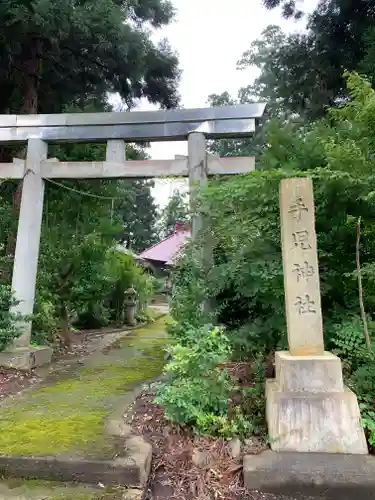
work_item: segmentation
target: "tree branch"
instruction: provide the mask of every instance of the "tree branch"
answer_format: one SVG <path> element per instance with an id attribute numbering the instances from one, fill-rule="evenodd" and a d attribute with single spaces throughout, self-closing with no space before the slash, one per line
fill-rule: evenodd
<path id="1" fill-rule="evenodd" d="M 359 217 L 357 223 L 357 228 L 356 251 L 356 262 L 358 279 L 359 299 L 360 308 L 362 321 L 363 322 L 364 334 L 367 346 L 370 351 L 371 349 L 371 342 L 368 330 L 367 320 L 364 306 L 362 281 L 360 261 L 360 246 L 361 224 L 361 217 Z"/>
<path id="2" fill-rule="evenodd" d="M 66 45 L 62 45 L 61 49 L 65 49 L 70 52 L 74 55 L 80 58 L 88 61 L 91 63 L 96 65 L 105 71 L 108 72 L 108 68 L 102 63 L 94 59 L 88 55 L 87 54 L 83 54 L 78 50 L 76 50 Z"/>

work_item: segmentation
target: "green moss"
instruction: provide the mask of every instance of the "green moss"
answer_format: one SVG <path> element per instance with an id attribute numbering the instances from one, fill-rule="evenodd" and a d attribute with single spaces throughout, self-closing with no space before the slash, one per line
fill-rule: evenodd
<path id="1" fill-rule="evenodd" d="M 24 398 L 0 411 L 0 449 L 2 454 L 27 456 L 58 455 L 69 453 L 82 455 L 96 453 L 108 448 L 108 440 L 104 428 L 104 421 L 115 409 L 122 397 L 136 385 L 157 376 L 161 373 L 164 362 L 164 347 L 166 342 L 165 329 L 165 320 L 161 319 L 149 326 L 132 332 L 132 336 L 122 340 L 120 347 L 107 355 L 99 355 L 88 368 L 82 368 L 68 379 L 59 381 L 49 386 L 33 391 Z"/>
<path id="2" fill-rule="evenodd" d="M 11 477 L 5 480 L 1 481 L 0 485 L 5 485 L 9 490 L 27 488 L 28 490 L 41 489 L 46 489 L 50 488 L 54 486 L 62 486 L 67 487 L 66 483 L 59 483 L 41 479 L 24 479 Z"/>
<path id="3" fill-rule="evenodd" d="M 63 483 L 52 481 L 48 481 L 37 479 L 16 479 L 12 478 L 4 481 L 0 481 L 0 498 L 6 500 L 6 499 L 23 498 L 37 499 L 44 498 L 47 500 L 121 500 L 126 490 L 125 488 L 113 488 L 109 487 L 104 489 L 95 488 L 87 485 L 80 485 L 72 483 Z"/>
<path id="4" fill-rule="evenodd" d="M 70 493 L 64 493 L 58 494 L 48 498 L 48 500 L 120 500 L 122 497 L 120 493 L 116 492 L 109 492 L 99 493 L 101 492 L 81 493 L 72 492 Z"/>
<path id="5" fill-rule="evenodd" d="M 0 422 L 0 447 L 3 454 L 10 455 L 53 455 L 71 451 L 73 448 L 82 449 L 97 439 L 97 436 L 101 429 L 103 421 L 106 415 L 104 412 L 93 414 L 77 415 L 59 418 L 58 416 L 49 417 L 48 415 L 25 419 L 15 411 L 14 413 L 9 415 L 12 419 Z M 27 440 L 24 442 L 20 441 L 20 438 Z"/>

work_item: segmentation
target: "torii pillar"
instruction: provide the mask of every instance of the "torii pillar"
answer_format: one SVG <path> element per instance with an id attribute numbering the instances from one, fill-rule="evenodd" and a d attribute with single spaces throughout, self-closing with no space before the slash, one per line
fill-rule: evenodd
<path id="1" fill-rule="evenodd" d="M 208 156 L 213 157 L 215 155 L 208 155 L 206 149 L 206 138 L 204 133 L 200 132 L 191 132 L 188 137 L 188 159 L 189 183 L 191 216 L 191 232 L 192 240 L 197 241 L 201 236 L 202 240 L 202 252 L 201 256 L 206 275 L 210 272 L 213 266 L 213 245 L 212 238 L 205 221 L 202 215 L 197 212 L 197 197 L 199 190 L 207 184 L 208 180 Z M 206 297 L 202 305 L 203 312 L 208 314 L 214 310 L 213 298 Z"/>

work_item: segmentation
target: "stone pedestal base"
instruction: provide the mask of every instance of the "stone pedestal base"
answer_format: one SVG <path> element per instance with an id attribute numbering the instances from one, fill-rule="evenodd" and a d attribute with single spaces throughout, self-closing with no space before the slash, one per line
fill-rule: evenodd
<path id="1" fill-rule="evenodd" d="M 278 352 L 276 356 L 276 380 L 267 380 L 266 389 L 266 409 L 268 428 L 272 449 L 278 451 L 343 453 L 356 454 L 367 454 L 368 450 L 364 432 L 361 426 L 360 413 L 356 395 L 343 385 L 342 378 L 341 363 L 339 358 L 329 353 L 319 356 L 292 356 L 286 352 Z"/>
<path id="2" fill-rule="evenodd" d="M 135 313 L 136 315 L 136 306 L 134 305 L 129 305 L 127 306 L 126 307 L 126 321 L 127 325 L 131 326 L 135 326 L 136 324 Z"/>
<path id="3" fill-rule="evenodd" d="M 38 347 L 26 346 L 28 347 L 12 347 L 5 351 L 0 353 L 0 366 L 6 368 L 11 368 L 25 371 L 29 371 L 36 367 L 48 364 L 51 362 L 53 352 L 51 348 L 46 346 Z"/>

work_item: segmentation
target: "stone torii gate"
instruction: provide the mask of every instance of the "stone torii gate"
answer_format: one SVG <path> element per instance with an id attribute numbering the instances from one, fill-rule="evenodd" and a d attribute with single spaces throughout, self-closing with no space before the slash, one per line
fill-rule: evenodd
<path id="1" fill-rule="evenodd" d="M 4 145 L 27 145 L 26 160 L 13 159 L 13 163 L 0 164 L 0 179 L 23 179 L 23 184 L 12 280 L 12 289 L 18 304 L 12 310 L 27 317 L 33 314 L 43 207 L 45 179 L 86 179 L 178 177 L 184 176 L 189 178 L 191 197 L 194 203 L 195 186 L 206 182 L 209 175 L 248 173 L 255 168 L 254 157 L 219 158 L 206 154 L 206 139 L 238 138 L 251 136 L 255 130 L 257 122 L 263 115 L 265 103 L 252 104 L 212 108 L 141 112 L 82 113 L 37 115 L 0 115 L 0 143 Z M 52 351 L 47 347 L 36 348 L 30 346 L 31 322 L 22 322 L 23 333 L 6 352 L 0 353 L 0 365 L 26 369 L 50 362 Z M 188 158 L 178 157 L 173 160 L 156 160 L 126 161 L 125 142 L 149 141 L 177 141 L 188 140 Z M 106 162 L 60 162 L 55 159 L 48 159 L 48 143 L 82 142 L 91 143 L 107 142 Z M 196 238 L 202 226 L 202 222 L 198 216 L 192 216 L 192 238 Z"/>

